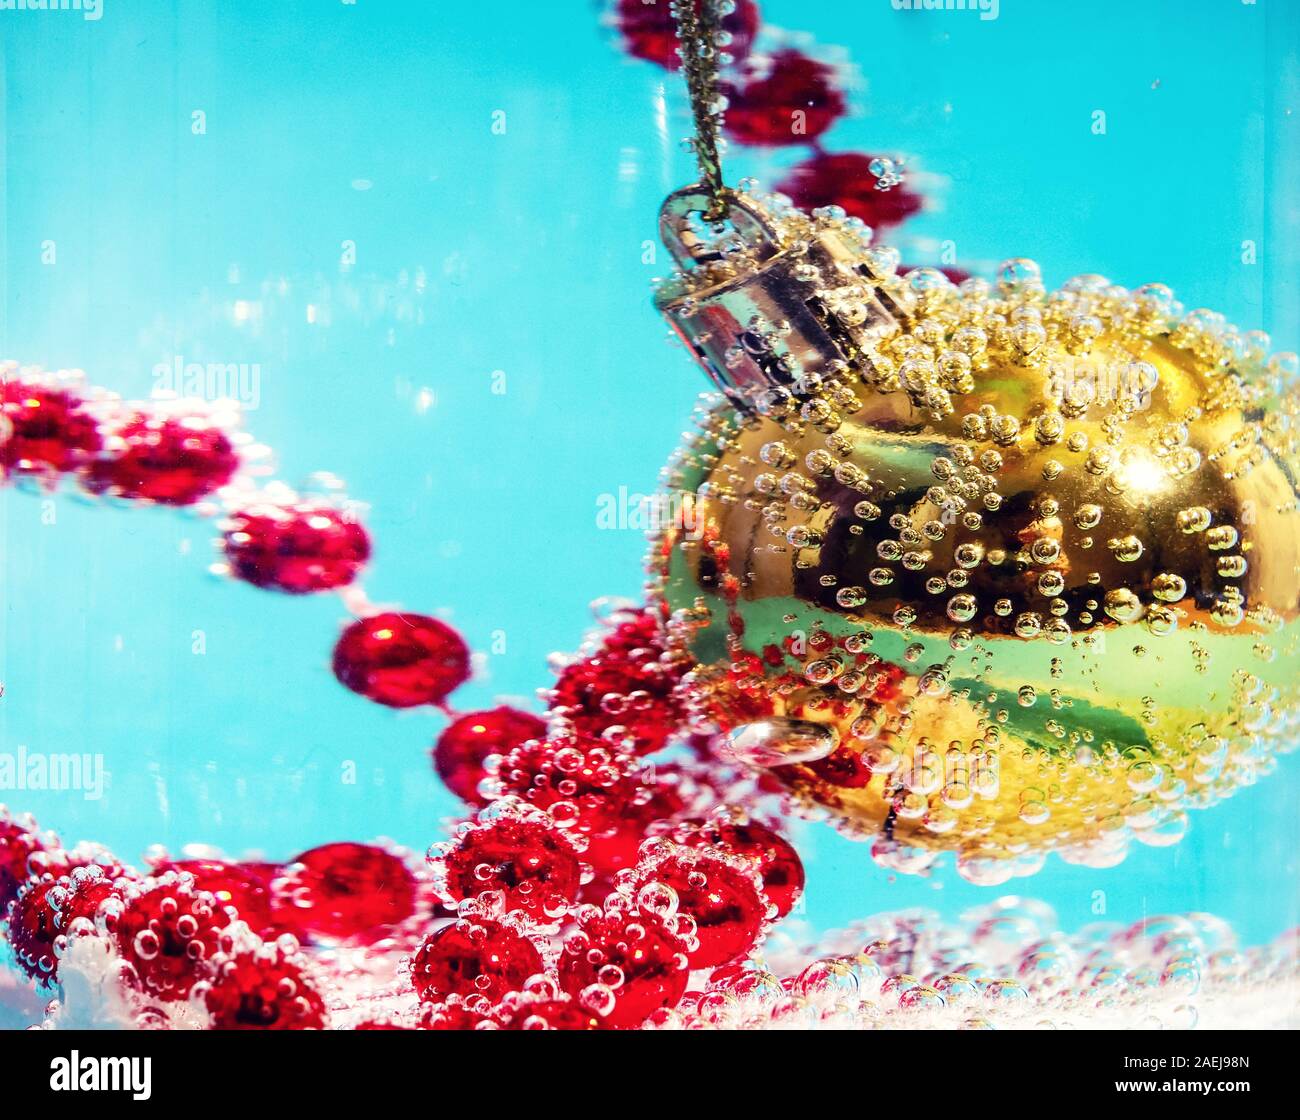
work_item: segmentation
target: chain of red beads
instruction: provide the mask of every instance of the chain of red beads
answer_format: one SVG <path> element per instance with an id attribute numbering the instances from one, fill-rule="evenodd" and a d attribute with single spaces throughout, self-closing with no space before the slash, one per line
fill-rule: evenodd
<path id="1" fill-rule="evenodd" d="M 544 716 L 506 705 L 455 715 L 445 700 L 470 674 L 470 653 L 457 631 L 436 618 L 393 610 L 365 613 L 345 628 L 334 649 L 333 672 L 344 686 L 388 708 L 436 705 L 454 716 L 432 745 L 433 770 L 465 805 L 465 816 L 422 862 L 393 844 L 330 843 L 298 854 L 283 864 L 230 860 L 208 851 L 151 852 L 137 869 L 95 845 L 66 846 L 31 820 L 0 809 L 0 917 L 15 967 L 51 999 L 48 1022 L 63 1012 L 59 993 L 67 967 L 108 979 L 130 1026 L 229 1029 L 612 1029 L 676 1023 L 713 988 L 712 971 L 742 965 L 803 889 L 803 868 L 788 841 L 750 812 L 761 800 L 749 782 L 680 748 L 689 733 L 680 687 L 692 664 L 669 641 L 664 619 L 648 609 L 605 603 L 599 628 L 542 693 Z M 353 604 L 365 603 L 355 584 L 372 548 L 357 507 L 332 494 L 301 495 L 266 479 L 268 456 L 221 406 L 177 400 L 128 404 L 68 373 L 50 374 L 4 365 L 0 457 L 4 481 L 48 491 L 65 484 L 119 503 L 188 507 L 218 519 L 221 572 L 253 586 L 293 595 L 337 591 Z"/>

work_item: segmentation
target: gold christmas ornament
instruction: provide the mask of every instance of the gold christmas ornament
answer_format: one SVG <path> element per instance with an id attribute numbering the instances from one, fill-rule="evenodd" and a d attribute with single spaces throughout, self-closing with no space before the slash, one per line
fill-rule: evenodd
<path id="1" fill-rule="evenodd" d="M 669 490 L 689 496 L 678 524 L 658 541 L 652 563 L 678 631 L 699 663 L 690 687 L 700 715 L 718 727 L 720 751 L 769 768 L 802 806 L 822 810 L 848 833 L 873 837 L 878 859 L 915 870 L 941 850 L 956 850 L 963 875 L 990 884 L 1037 869 L 1049 849 L 1072 861 L 1108 864 L 1122 859 L 1129 838 L 1168 845 L 1184 834 L 1187 813 L 1258 779 L 1294 743 L 1300 714 L 1297 590 L 1300 561 L 1295 355 L 1267 356 L 1267 336 L 1241 333 L 1210 311 L 1186 313 L 1158 283 L 1130 291 L 1089 275 L 1047 292 L 1032 261 L 1004 263 L 995 286 L 978 279 L 955 286 L 936 269 L 897 274 L 898 256 L 835 208 L 806 215 L 779 201 L 729 195 L 725 220 L 706 222 L 707 193 L 692 187 L 665 203 L 661 230 L 680 267 L 656 302 L 725 397 L 703 409 L 699 432 L 665 471 Z"/>
<path id="2" fill-rule="evenodd" d="M 1103 866 L 1121 861 L 1131 839 L 1164 846 L 1182 838 L 1190 809 L 1208 806 L 1266 774 L 1295 743 L 1300 719 L 1300 539 L 1297 359 L 1204 309 L 1187 313 L 1161 283 L 1130 290 L 1089 274 L 1048 292 L 1033 261 L 1008 260 L 993 283 L 974 278 L 957 286 L 933 268 L 898 274 L 899 255 L 836 207 L 805 214 L 784 201 L 722 187 L 708 65 L 687 65 L 703 182 L 668 197 L 660 232 L 677 265 L 655 302 L 719 391 L 700 408 L 698 431 L 664 471 L 678 519 L 656 542 L 649 565 L 676 634 L 699 663 L 687 683 L 698 717 L 717 728 L 716 751 L 769 771 L 800 806 L 873 843 L 875 858 L 896 869 L 918 870 L 949 849 L 966 878 L 991 885 L 1036 870 L 1050 850 L 1070 861 Z M 680 4 L 685 59 L 708 59 L 702 33 Z"/>

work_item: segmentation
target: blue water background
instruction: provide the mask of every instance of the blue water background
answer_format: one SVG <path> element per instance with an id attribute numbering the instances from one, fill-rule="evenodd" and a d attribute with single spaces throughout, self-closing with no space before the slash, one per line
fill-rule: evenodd
<path id="1" fill-rule="evenodd" d="M 661 196 L 690 177 L 681 91 L 655 67 L 625 59 L 589 3 L 334 2 L 216 3 L 104 0 L 103 17 L 1 11 L 0 354 L 26 363 L 85 368 L 93 381 L 135 396 L 148 395 L 159 361 L 257 362 L 260 398 L 247 423 L 291 482 L 328 469 L 368 503 L 378 552 L 365 584 L 373 599 L 446 613 L 488 657 L 482 677 L 455 697 L 465 707 L 530 696 L 547 681 L 546 654 L 578 643 L 594 597 L 639 594 L 643 545 L 638 532 L 597 530 L 599 495 L 649 491 L 703 384 L 650 309 L 646 249 Z M 1191 307 L 1207 305 L 1293 349 L 1299 345 L 1300 3 L 1002 1 L 996 21 L 966 13 L 896 12 L 886 0 L 764 1 L 767 22 L 845 49 L 864 80 L 828 148 L 904 152 L 936 206 L 906 227 L 908 260 L 923 261 L 951 238 L 961 265 L 979 270 L 1008 255 L 1035 256 L 1051 283 L 1095 271 L 1128 285 L 1162 279 Z M 0 497 L 4 565 L 0 750 L 102 752 L 112 777 L 105 796 L 9 791 L 0 797 L 72 838 L 98 838 L 133 858 L 148 844 L 201 842 L 278 858 L 324 840 L 388 836 L 422 850 L 457 806 L 432 777 L 426 753 L 439 719 L 377 709 L 333 682 L 327 656 L 344 613 L 336 598 L 280 598 L 210 577 L 210 525 L 161 511 L 118 511 L 6 491 Z M 1067 927 L 1093 920 L 1102 895 L 1108 918 L 1202 909 L 1226 916 L 1254 943 L 1297 923 L 1297 758 L 1268 780 L 1199 816 L 1180 847 L 1139 850 L 1112 871 L 1049 865 L 1017 888 L 1053 902 Z M 948 862 L 931 878 L 894 877 L 822 825 L 795 829 L 811 873 L 806 919 L 822 929 L 877 911 L 924 903 L 952 914 L 995 893 L 961 882 Z M 796 156 L 735 153 L 729 168 L 771 183 Z M 340 267 L 344 241 L 355 243 L 356 265 Z"/>

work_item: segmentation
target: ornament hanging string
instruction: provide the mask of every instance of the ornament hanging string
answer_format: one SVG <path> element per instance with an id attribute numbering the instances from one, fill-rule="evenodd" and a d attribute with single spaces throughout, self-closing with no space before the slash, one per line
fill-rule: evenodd
<path id="1" fill-rule="evenodd" d="M 703 185 L 713 201 L 705 219 L 717 220 L 725 214 L 729 192 L 723 182 L 718 146 L 721 112 L 717 81 L 719 38 L 721 31 L 720 7 L 726 0 L 676 0 L 675 9 L 682 67 L 688 89 L 695 129 L 693 144 Z"/>

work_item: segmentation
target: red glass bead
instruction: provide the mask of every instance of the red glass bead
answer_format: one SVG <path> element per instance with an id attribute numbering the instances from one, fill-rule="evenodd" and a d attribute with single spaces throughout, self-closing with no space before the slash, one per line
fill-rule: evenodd
<path id="1" fill-rule="evenodd" d="M 687 989 L 688 969 L 685 943 L 652 914 L 633 911 L 616 911 L 593 915 L 580 922 L 578 931 L 567 939 L 559 964 L 559 984 L 577 1000 L 593 984 L 608 989 L 609 1010 L 601 1008 L 606 1025 L 616 1028 L 635 1028 L 657 1009 L 676 1005 Z"/>
<path id="2" fill-rule="evenodd" d="M 352 583 L 371 552 L 370 539 L 363 525 L 347 512 L 331 506 L 303 501 L 292 505 L 259 504 L 232 514 L 224 533 L 223 546 L 233 577 L 258 587 L 297 595 L 341 587 Z"/>
<path id="3" fill-rule="evenodd" d="M 153 416 L 136 412 L 115 430 L 101 457 L 91 462 L 84 482 L 90 492 L 171 505 L 189 505 L 227 485 L 239 466 L 239 457 L 224 430 L 204 416 Z"/>
<path id="4" fill-rule="evenodd" d="M 411 968 L 414 987 L 423 1000 L 436 1000 L 449 995 L 481 995 L 494 1002 L 508 992 L 520 989 L 526 980 L 543 970 L 541 956 L 533 942 L 510 926 L 496 920 L 477 918 L 459 920 L 443 927 L 427 937 L 413 958 Z"/>
<path id="5" fill-rule="evenodd" d="M 4 808 L 0 805 L 0 916 L 28 876 L 28 862 L 33 853 L 45 850 L 45 843 L 34 824 L 12 818 Z"/>
<path id="6" fill-rule="evenodd" d="M 416 879 L 402 858 L 379 847 L 341 841 L 314 848 L 297 856 L 274 885 L 277 894 L 291 902 L 290 920 L 303 931 L 330 938 L 347 939 L 382 933 L 386 929 L 407 919 L 414 913 Z"/>
<path id="7" fill-rule="evenodd" d="M 434 618 L 412 613 L 386 612 L 357 620 L 345 629 L 334 650 L 333 670 L 341 684 L 373 701 L 392 707 L 402 708 L 438 703 L 468 678 L 470 666 L 469 652 L 458 632 Z"/>
<path id="8" fill-rule="evenodd" d="M 769 903 L 762 897 L 761 882 L 756 875 L 723 858 L 702 852 L 680 849 L 675 853 L 655 860 L 641 871 L 641 886 L 656 883 L 666 885 L 676 894 L 679 911 L 696 921 L 698 946 L 687 953 L 691 969 L 710 968 L 727 963 L 749 952 L 763 936 L 769 917 Z"/>
<path id="9" fill-rule="evenodd" d="M 730 136 L 741 143 L 762 146 L 776 146 L 809 143 L 822 135 L 846 110 L 845 98 L 834 83 L 833 67 L 788 48 L 762 60 L 750 59 L 748 80 L 741 84 L 725 83 L 722 89 L 729 102 L 723 125 Z"/>
<path id="10" fill-rule="evenodd" d="M 506 1021 L 505 1030 L 561 1030 L 568 1031 L 609 1029 L 609 1025 L 599 1016 L 584 1008 L 575 1000 L 556 999 L 524 1000 Z"/>
<path id="11" fill-rule="evenodd" d="M 669 0 L 617 0 L 614 20 L 623 37 L 625 48 L 629 54 L 674 71 L 680 68 L 675 18 L 672 14 Z M 748 53 L 759 26 L 759 12 L 753 0 L 737 0 L 734 12 L 724 17 L 721 27 L 733 37 L 725 49 L 737 61 Z"/>
<path id="12" fill-rule="evenodd" d="M 328 1022 L 324 1000 L 299 963 L 277 946 L 265 946 L 253 951 L 244 950 L 217 963 L 215 978 L 196 991 L 209 1015 L 211 1028 L 218 1030 L 294 1030 L 323 1029 Z"/>
<path id="13" fill-rule="evenodd" d="M 73 932 L 73 923 L 80 919 L 93 921 L 106 900 L 122 898 L 121 892 L 99 868 L 79 868 L 70 875 L 57 878 L 47 875 L 27 881 L 10 909 L 7 921 L 8 936 L 17 964 L 30 977 L 56 982 L 58 978 L 58 941 Z"/>
<path id="14" fill-rule="evenodd" d="M 613 830 L 590 838 L 583 858 L 597 870 L 606 875 L 634 866 L 637 862 L 640 846 L 646 838 L 653 823 L 673 818 L 683 807 L 683 799 L 672 786 L 658 782 L 651 787 L 650 797 L 643 803 L 629 805 Z"/>
<path id="15" fill-rule="evenodd" d="M 857 218 L 876 230 L 896 225 L 920 211 L 923 204 L 923 197 L 900 184 L 883 191 L 876 188 L 877 176 L 869 169 L 874 157 L 865 154 L 818 152 L 808 159 L 794 166 L 775 189 L 806 210 L 839 205 L 850 217 Z"/>
<path id="16" fill-rule="evenodd" d="M 101 441 L 96 421 L 86 410 L 82 399 L 69 390 L 56 388 L 33 382 L 6 378 L 0 398 L 4 420 L 8 421 L 8 435 L 0 444 L 0 462 L 6 472 L 43 473 L 51 476 L 78 468 L 100 449 Z"/>
<path id="17" fill-rule="evenodd" d="M 222 935 L 232 921 L 228 913 L 211 894 L 198 890 L 190 877 L 167 871 L 128 894 L 114 931 L 120 955 L 132 965 L 142 985 L 165 1002 L 185 998 L 225 941 Z"/>
<path id="18" fill-rule="evenodd" d="M 271 887 L 272 876 L 253 867 L 216 859 L 192 859 L 188 860 L 162 862 L 155 869 L 155 873 L 173 871 L 191 874 L 198 890 L 210 892 L 221 906 L 232 908 L 253 932 L 261 936 L 272 936 L 278 929 L 274 914 Z"/>
<path id="19" fill-rule="evenodd" d="M 456 902 L 477 897 L 486 891 L 499 892 L 507 909 L 521 909 L 537 920 L 556 916 L 577 899 L 582 881 L 582 862 L 575 848 L 548 819 L 535 819 L 506 815 L 467 828 L 459 835 L 447 853 L 433 861 L 446 897 Z"/>
<path id="20" fill-rule="evenodd" d="M 585 734 L 601 738 L 610 728 L 622 727 L 636 750 L 643 754 L 659 750 L 685 721 L 685 712 L 674 691 L 690 666 L 689 659 L 668 652 L 660 622 L 647 610 L 627 614 L 601 641 L 595 653 L 563 668 L 550 699 L 551 710 Z"/>
<path id="21" fill-rule="evenodd" d="M 650 797 L 650 792 L 640 779 L 641 762 L 629 751 L 620 750 L 601 740 L 565 731 L 544 741 L 524 744 L 503 758 L 495 776 L 502 795 L 515 795 L 535 807 L 548 812 L 560 825 L 593 838 L 610 836 L 622 830 L 627 816 Z"/>
<path id="22" fill-rule="evenodd" d="M 472 805 L 486 805 L 489 801 L 477 790 L 486 775 L 483 764 L 490 755 L 503 755 L 525 742 L 543 738 L 546 733 L 546 723 L 534 714 L 506 706 L 460 716 L 445 728 L 438 738 L 433 751 L 435 769 L 447 787 L 461 799 Z"/>
<path id="23" fill-rule="evenodd" d="M 805 875 L 801 860 L 792 845 L 781 835 L 761 824 L 750 821 L 744 823 L 719 820 L 706 822 L 687 837 L 687 842 L 695 846 L 719 847 L 729 854 L 754 862 L 757 866 L 767 900 L 776 907 L 778 919 L 790 912 L 804 888 Z"/>

